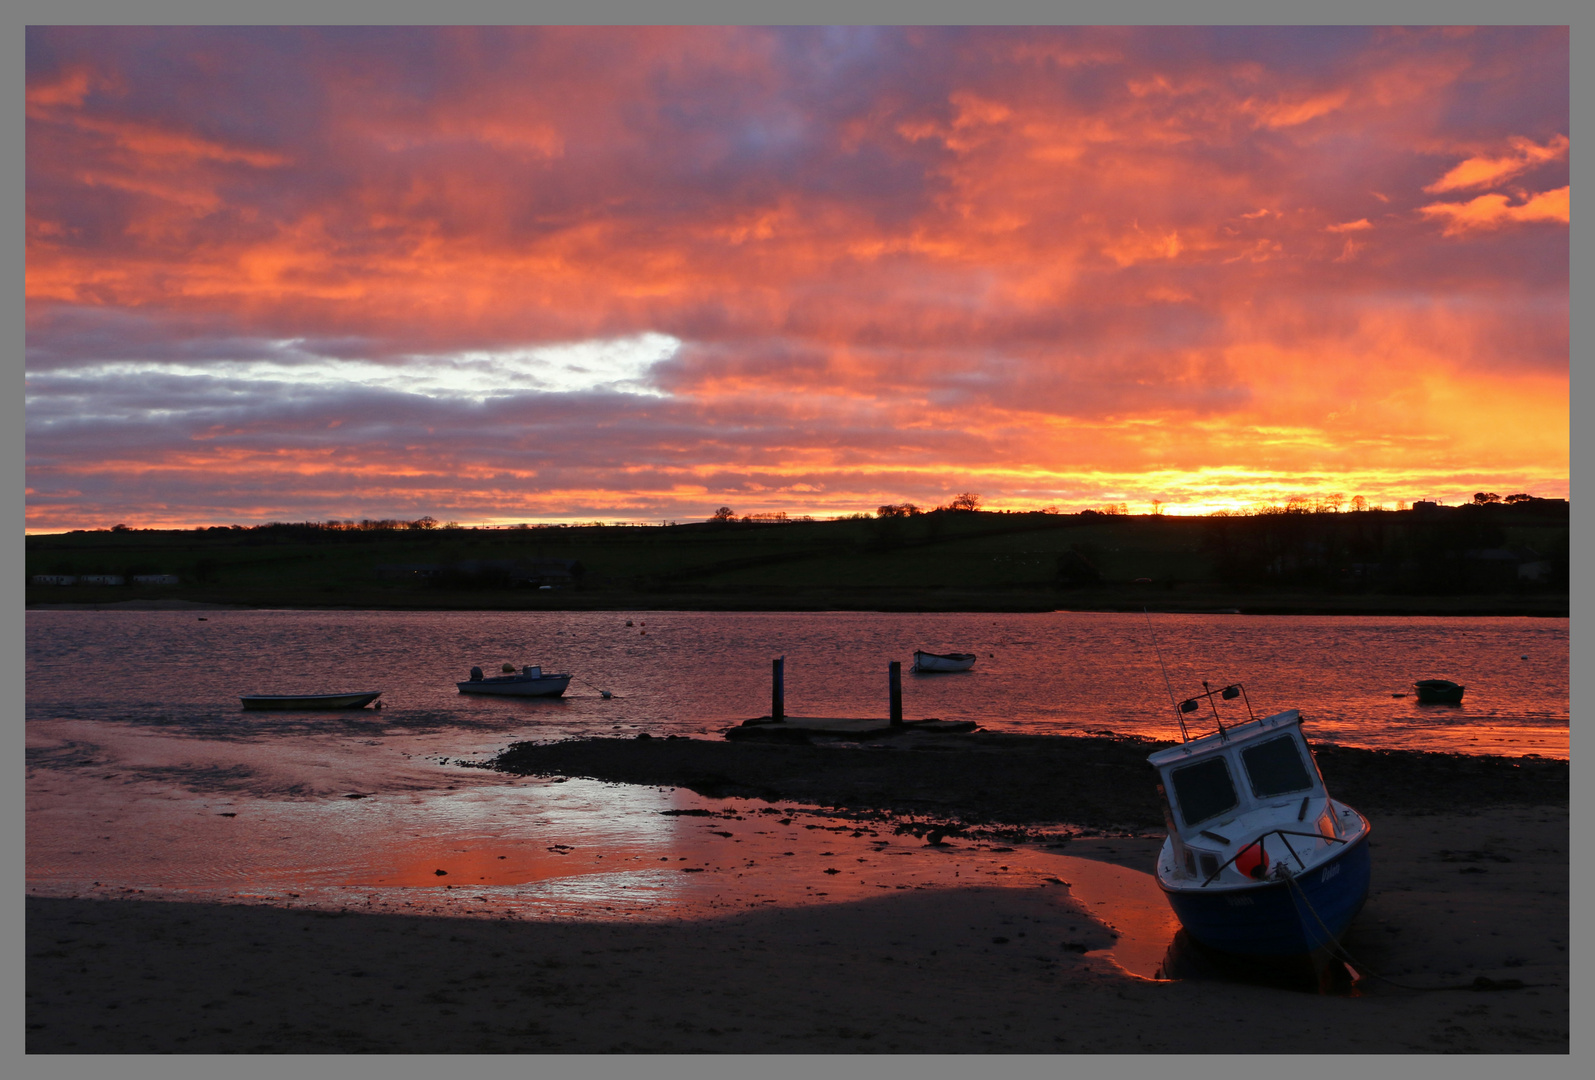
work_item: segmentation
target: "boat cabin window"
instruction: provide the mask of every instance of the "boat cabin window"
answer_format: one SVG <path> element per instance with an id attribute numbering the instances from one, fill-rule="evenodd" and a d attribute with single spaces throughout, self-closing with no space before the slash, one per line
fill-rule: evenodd
<path id="1" fill-rule="evenodd" d="M 1187 826 L 1195 825 L 1237 806 L 1238 800 L 1225 759 L 1216 757 L 1174 770 L 1171 777 L 1180 814 Z"/>
<path id="2" fill-rule="evenodd" d="M 1314 783 L 1294 738 L 1286 735 L 1243 750 L 1242 757 L 1256 798 L 1264 798 L 1311 789 Z"/>

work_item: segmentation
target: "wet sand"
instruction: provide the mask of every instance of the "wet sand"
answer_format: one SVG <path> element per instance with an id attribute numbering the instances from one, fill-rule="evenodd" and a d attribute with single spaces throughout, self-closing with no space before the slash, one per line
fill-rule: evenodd
<path id="1" fill-rule="evenodd" d="M 1565 808 L 1518 806 L 1472 813 L 1384 813 L 1375 817 L 1373 892 L 1345 945 L 1367 968 L 1413 986 L 1466 986 L 1478 978 L 1522 981 L 1520 990 L 1416 992 L 1365 978 L 1360 997 L 1331 997 L 1214 981 L 1152 982 L 1134 978 L 1092 954 L 1112 931 L 1090 920 L 1063 888 L 976 888 L 900 892 L 842 904 L 758 909 L 718 918 L 647 923 L 534 921 L 295 910 L 271 906 L 29 896 L 27 900 L 27 1048 L 30 1053 L 376 1052 L 523 1053 L 831 1052 L 936 1053 L 1372 1053 L 1377 1052 L 1568 1053 L 1568 817 Z M 1145 870 L 1159 841 L 1146 836 L 1074 844 L 1078 853 Z"/>

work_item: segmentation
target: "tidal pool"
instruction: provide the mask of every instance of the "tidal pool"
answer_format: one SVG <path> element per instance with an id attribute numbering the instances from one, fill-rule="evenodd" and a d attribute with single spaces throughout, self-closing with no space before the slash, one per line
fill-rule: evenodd
<path id="1" fill-rule="evenodd" d="M 1177 927 L 1150 874 L 1045 847 L 951 837 L 936 845 L 896 828 L 897 821 L 838 818 L 816 808 L 738 799 L 709 799 L 681 789 L 626 786 L 587 780 L 522 779 L 415 756 L 402 757 L 381 784 L 368 755 L 330 745 L 252 762 L 228 744 L 184 739 L 179 754 L 155 733 L 71 721 L 58 726 L 50 743 L 34 728 L 35 751 L 53 767 L 34 771 L 29 784 L 28 875 L 30 892 L 42 895 L 121 896 L 515 919 L 621 920 L 708 919 L 756 907 L 847 903 L 892 890 L 931 890 L 981 886 L 1056 891 L 1058 918 L 1054 936 L 1091 941 L 1090 952 L 1138 977 L 1152 977 Z M 294 797 L 261 797 L 247 775 L 274 790 L 294 774 L 308 774 Z M 1067 896 L 1116 936 L 1067 931 L 1081 922 Z"/>

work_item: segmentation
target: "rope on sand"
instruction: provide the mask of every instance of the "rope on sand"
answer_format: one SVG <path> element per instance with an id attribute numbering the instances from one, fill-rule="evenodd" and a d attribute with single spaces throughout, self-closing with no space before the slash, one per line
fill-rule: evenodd
<path id="1" fill-rule="evenodd" d="M 1354 957 L 1333 936 L 1296 880 L 1295 876 L 1282 866 L 1283 876 L 1322 930 L 1328 943 L 1327 951 L 1331 957 L 1340 961 L 1358 974 L 1366 974 L 1398 988 L 1418 992 L 1457 991 L 1500 991 L 1521 989 L 1546 985 L 1525 983 L 1517 979 L 1496 980 L 1480 975 L 1471 982 L 1438 986 L 1415 986 L 1403 983 L 1382 974 Z"/>

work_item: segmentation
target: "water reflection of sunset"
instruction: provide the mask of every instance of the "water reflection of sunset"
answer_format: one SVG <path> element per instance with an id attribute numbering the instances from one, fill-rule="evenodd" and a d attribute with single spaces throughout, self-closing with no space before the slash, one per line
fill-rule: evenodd
<path id="1" fill-rule="evenodd" d="M 472 522 L 701 518 L 723 503 L 741 513 L 846 514 L 904 500 L 931 506 L 970 489 L 996 509 L 1114 504 L 1192 514 L 1333 493 L 1382 505 L 1489 490 L 1568 494 L 1568 33 L 1565 27 L 1213 29 L 581 28 L 345 30 L 38 27 L 28 29 L 28 529 L 422 515 Z"/>
<path id="2" fill-rule="evenodd" d="M 1096 860 L 1089 842 L 1052 844 L 1012 844 L 961 836 L 932 845 L 887 817 L 835 818 L 816 808 L 591 782 L 505 784 L 490 780 L 397 800 L 378 794 L 368 803 L 228 800 L 235 809 L 220 815 L 191 801 L 146 793 L 101 793 L 98 811 L 80 801 L 49 805 L 65 791 L 35 791 L 36 816 L 28 872 L 31 892 L 46 895 L 113 895 L 131 887 L 145 898 L 278 903 L 304 908 L 433 913 L 467 917 L 598 921 L 699 920 L 756 909 L 850 904 L 907 891 L 1002 889 L 1041 894 L 1035 904 L 1050 927 L 1141 978 L 1154 975 L 1177 926 L 1150 873 Z M 69 855 L 53 837 L 85 812 L 114 815 L 121 829 L 160 836 L 160 845 L 75 843 Z M 228 856 L 215 857 L 222 836 Z"/>

